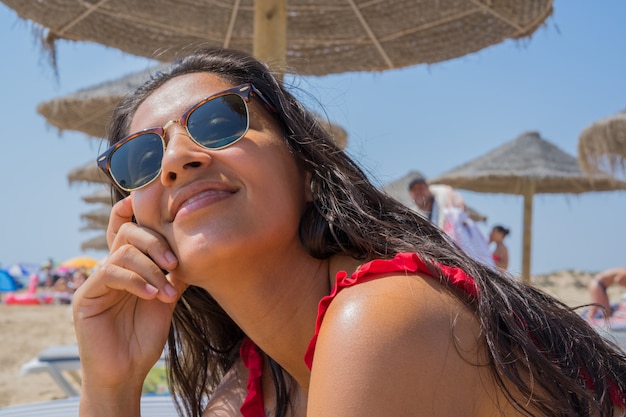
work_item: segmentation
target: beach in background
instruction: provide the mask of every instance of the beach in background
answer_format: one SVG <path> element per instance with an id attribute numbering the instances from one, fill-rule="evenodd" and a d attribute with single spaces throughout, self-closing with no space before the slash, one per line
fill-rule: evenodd
<path id="1" fill-rule="evenodd" d="M 20 370 L 21 365 L 35 357 L 41 351 L 48 347 L 75 343 L 75 338 L 70 306 L 61 305 L 26 306 L 0 304 L 0 325 L 4 341 L 0 354 L 0 407 L 11 405 L 37 402 L 55 399 L 64 398 L 64 394 L 48 373 L 21 375 Z M 589 302 L 587 286 L 595 273 L 570 270 L 564 270 L 549 274 L 534 276 L 532 280 L 533 284 L 573 307 L 583 305 Z M 609 288 L 609 294 L 612 301 L 619 301 L 622 289 L 618 286 Z"/>
<path id="2" fill-rule="evenodd" d="M 11 405 L 36 402 L 66 397 L 61 389 L 47 372 L 27 375 L 21 375 L 20 370 L 21 365 L 36 357 L 39 352 L 51 346 L 73 344 L 76 340 L 71 315 L 70 305 L 10 305 L 0 304 L 0 327 L 3 337 L 3 343 L 0 351 L 0 407 Z"/>

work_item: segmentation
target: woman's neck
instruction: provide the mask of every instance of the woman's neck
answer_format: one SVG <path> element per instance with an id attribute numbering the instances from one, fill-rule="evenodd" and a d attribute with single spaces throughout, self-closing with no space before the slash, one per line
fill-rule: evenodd
<path id="1" fill-rule="evenodd" d="M 290 265 L 280 266 L 276 263 L 271 263 L 266 273 L 261 273 L 253 279 L 248 279 L 245 292 L 236 298 L 237 302 L 227 302 L 233 299 L 221 300 L 218 294 L 213 296 L 254 343 L 292 376 L 298 385 L 304 388 L 308 387 L 310 372 L 304 362 L 304 355 L 315 332 L 318 307 L 320 299 L 329 294 L 335 283 L 335 276 L 341 270 L 352 273 L 362 261 L 347 256 L 336 256 L 322 261 L 311 257 L 302 258 L 297 262 L 286 262 Z"/>
<path id="2" fill-rule="evenodd" d="M 232 283 L 222 280 L 226 285 L 207 289 L 225 311 L 254 343 L 289 373 L 300 384 L 308 385 L 309 372 L 303 360 L 307 347 L 314 333 L 319 299 L 330 293 L 329 260 L 320 260 L 303 253 L 293 253 L 288 257 L 283 253 L 270 258 L 266 256 L 261 262 L 257 261 L 252 265 L 242 265 L 228 278 Z"/>

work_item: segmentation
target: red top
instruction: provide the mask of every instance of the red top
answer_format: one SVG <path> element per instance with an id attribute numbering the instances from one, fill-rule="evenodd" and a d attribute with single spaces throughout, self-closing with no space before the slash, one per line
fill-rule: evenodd
<path id="1" fill-rule="evenodd" d="M 414 253 L 400 253 L 390 260 L 375 260 L 363 265 L 350 276 L 344 271 L 337 272 L 336 281 L 330 295 L 323 297 L 319 302 L 315 333 L 305 354 L 304 360 L 310 370 L 312 363 L 318 334 L 325 314 L 334 297 L 343 289 L 357 284 L 369 281 L 394 272 L 411 273 L 422 273 L 430 276 L 431 273 L 426 264 Z M 241 413 L 244 417 L 265 417 L 261 382 L 263 363 L 263 357 L 257 346 L 250 340 L 246 338 L 241 347 L 241 356 L 244 364 L 250 371 L 247 384 L 248 394 L 240 409 Z M 477 290 L 473 279 L 460 269 L 439 265 L 444 275 L 454 286 L 475 297 Z"/>
<path id="2" fill-rule="evenodd" d="M 324 297 L 319 301 L 315 333 L 304 356 L 305 363 L 311 369 L 317 339 L 324 316 L 331 302 L 338 293 L 345 288 L 375 279 L 387 274 L 396 272 L 407 273 L 419 273 L 429 276 L 433 276 L 425 263 L 415 253 L 400 253 L 390 260 L 375 260 L 363 265 L 350 276 L 344 271 L 337 272 L 336 281 L 330 295 Z M 244 364 L 250 371 L 247 384 L 248 394 L 240 409 L 242 416 L 247 417 L 265 417 L 261 380 L 263 365 L 263 356 L 260 350 L 251 340 L 246 338 L 243 342 L 241 348 L 241 356 Z M 458 268 L 454 268 L 439 264 L 444 277 L 456 288 L 475 298 L 478 292 L 474 279 Z M 624 395 L 619 392 L 614 384 L 610 384 L 610 394 L 614 404 L 624 407 Z M 592 389 L 594 383 L 586 376 L 585 381 L 588 388 Z"/>

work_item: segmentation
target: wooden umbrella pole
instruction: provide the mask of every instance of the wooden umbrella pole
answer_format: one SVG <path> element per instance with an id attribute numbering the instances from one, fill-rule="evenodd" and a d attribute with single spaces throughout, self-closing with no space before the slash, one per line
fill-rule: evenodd
<path id="1" fill-rule="evenodd" d="M 535 191 L 535 183 L 532 181 L 528 181 L 524 186 L 523 196 L 524 200 L 523 225 L 522 273 L 522 282 L 530 284 L 531 251 L 532 231 L 533 198 Z"/>
<path id="2" fill-rule="evenodd" d="M 275 67 L 283 71 L 286 67 L 287 41 L 287 0 L 255 0 L 254 5 L 254 24 L 253 55 L 258 59 L 268 63 L 271 67 Z"/>

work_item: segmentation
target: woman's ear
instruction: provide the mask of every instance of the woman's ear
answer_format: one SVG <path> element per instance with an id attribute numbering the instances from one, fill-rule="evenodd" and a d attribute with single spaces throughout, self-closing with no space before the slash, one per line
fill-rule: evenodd
<path id="1" fill-rule="evenodd" d="M 305 175 L 303 176 L 304 180 L 304 190 L 305 200 L 308 202 L 313 202 L 314 200 L 313 183 L 313 177 L 310 171 L 305 171 Z"/>

